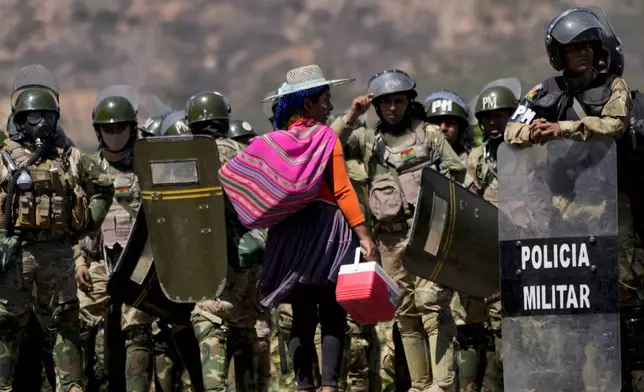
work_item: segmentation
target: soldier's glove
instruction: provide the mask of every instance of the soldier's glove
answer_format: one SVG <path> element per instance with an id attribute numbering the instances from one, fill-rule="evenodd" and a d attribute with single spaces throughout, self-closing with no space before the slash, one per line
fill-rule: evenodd
<path id="1" fill-rule="evenodd" d="M 0 273 L 4 272 L 10 268 L 12 264 L 20 261 L 22 257 L 22 247 L 20 242 L 17 237 L 14 236 L 10 237 L 6 237 L 0 240 Z"/>

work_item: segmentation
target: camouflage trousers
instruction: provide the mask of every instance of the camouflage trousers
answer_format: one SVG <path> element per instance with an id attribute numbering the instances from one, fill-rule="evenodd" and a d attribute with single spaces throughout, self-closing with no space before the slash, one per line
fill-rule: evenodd
<path id="1" fill-rule="evenodd" d="M 380 374 L 381 349 L 379 337 L 375 325 L 359 325 L 349 314 L 347 317 L 347 331 L 345 347 L 340 375 L 339 390 L 344 391 L 348 390 L 347 383 L 350 385 L 351 392 L 380 392 L 382 389 L 382 382 Z M 316 345 L 318 342 L 319 336 L 320 328 L 316 336 Z M 321 359 L 321 351 L 317 354 Z M 317 346 L 320 351 L 321 344 Z"/>
<path id="2" fill-rule="evenodd" d="M 79 306 L 76 291 L 72 244 L 66 240 L 25 245 L 23 249 L 22 262 L 18 261 L 12 264 L 0 276 L 0 391 L 12 391 L 13 367 L 17 358 L 17 348 L 28 321 L 29 310 L 32 306 L 37 317 L 53 346 L 52 352 L 55 365 L 57 389 L 64 392 L 83 390 L 85 382 L 79 345 L 80 335 L 78 317 Z M 31 297 L 35 286 L 35 304 Z"/>
<path id="3" fill-rule="evenodd" d="M 258 383 L 266 383 L 256 379 L 259 363 L 255 358 L 260 351 L 256 328 L 260 308 L 256 293 L 256 285 L 259 274 L 259 268 L 243 272 L 236 272 L 230 267 L 227 272 L 225 288 L 219 298 L 211 300 L 205 300 L 197 303 L 191 315 L 191 322 L 200 348 L 204 386 L 206 391 L 224 391 L 227 387 L 228 371 L 230 362 L 235 358 L 235 382 L 238 390 L 254 390 Z"/>
<path id="4" fill-rule="evenodd" d="M 402 339 L 412 384 L 412 390 L 447 391 L 455 391 L 455 369 L 456 357 L 454 347 L 454 341 L 456 337 L 456 328 L 450 308 L 453 291 L 442 287 L 432 282 L 415 276 L 404 269 L 402 263 L 406 246 L 406 232 L 390 232 L 382 231 L 375 236 L 384 269 L 391 278 L 398 283 L 401 293 L 395 318 Z"/>
<path id="5" fill-rule="evenodd" d="M 356 323 L 351 316 L 348 316 L 346 341 L 340 374 L 339 387 L 340 391 L 365 392 L 380 392 L 382 383 L 380 374 L 381 360 L 380 339 L 375 325 L 362 326 Z M 290 304 L 279 304 L 277 311 L 279 327 L 286 350 L 290 336 L 292 323 L 292 310 Z M 315 340 L 317 355 L 314 359 L 314 375 L 316 386 L 322 385 L 319 365 L 319 360 L 322 356 L 321 351 L 321 331 L 319 325 L 316 331 Z M 292 365 L 289 354 L 286 356 L 289 373 L 280 376 L 279 384 L 282 389 L 295 389 L 295 384 Z M 279 364 L 280 359 L 277 352 L 273 352 L 274 361 Z M 279 346 L 279 342 L 275 342 L 275 347 Z"/>
<path id="6" fill-rule="evenodd" d="M 620 307 L 626 311 L 631 307 L 637 307 L 644 306 L 644 243 L 635 230 L 633 221 L 630 201 L 627 195 L 620 193 L 618 196 L 618 234 L 620 243 L 619 254 L 619 271 L 620 285 L 619 297 Z M 644 391 L 644 370 L 631 370 L 627 364 L 622 364 L 623 368 L 628 368 L 630 373 L 624 376 L 629 377 L 634 391 Z M 622 338 L 622 351 L 625 352 L 634 348 L 629 346 L 631 343 L 630 339 Z"/>
<path id="7" fill-rule="evenodd" d="M 102 261 L 90 263 L 89 270 L 93 288 L 91 292 L 78 291 L 78 296 L 80 303 L 80 318 L 86 343 L 93 342 L 95 347 L 84 347 L 87 352 L 94 352 L 93 358 L 87 358 L 88 366 L 92 366 L 93 374 L 98 384 L 105 385 L 108 380 L 105 358 L 105 317 L 110 298 L 107 292 L 108 273 L 106 264 Z M 147 392 L 152 382 L 153 374 L 154 345 L 152 327 L 155 318 L 139 310 L 124 304 L 121 308 L 121 328 L 125 336 L 125 387 L 128 392 Z M 158 359 L 163 363 L 163 356 Z M 166 343 L 161 341 L 162 346 Z M 94 339 L 89 339 L 90 335 Z"/>
<path id="8" fill-rule="evenodd" d="M 459 391 L 464 392 L 497 392 L 503 390 L 503 376 L 497 356 L 495 347 L 496 341 L 500 341 L 500 318 L 498 327 L 499 338 L 496 338 L 496 333 L 490 328 L 489 311 L 491 307 L 486 300 L 469 296 L 461 293 L 455 293 L 450 305 L 457 326 L 459 343 L 457 359 L 459 375 L 458 377 Z"/>

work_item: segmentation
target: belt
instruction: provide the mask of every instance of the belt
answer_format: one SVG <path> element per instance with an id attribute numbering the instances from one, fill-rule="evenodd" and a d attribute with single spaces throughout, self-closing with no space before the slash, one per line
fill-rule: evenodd
<path id="1" fill-rule="evenodd" d="M 401 222 L 385 223 L 377 222 L 375 225 L 375 230 L 377 231 L 394 232 L 407 231 L 409 230 L 409 226 L 406 221 L 399 221 Z"/>

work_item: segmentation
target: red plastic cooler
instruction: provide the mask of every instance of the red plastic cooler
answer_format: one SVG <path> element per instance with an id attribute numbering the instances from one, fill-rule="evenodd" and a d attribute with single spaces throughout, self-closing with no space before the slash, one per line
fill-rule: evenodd
<path id="1" fill-rule="evenodd" d="M 399 296 L 399 287 L 376 262 L 360 262 L 362 249 L 356 249 L 355 262 L 350 265 L 341 266 L 336 287 L 336 298 L 339 304 L 360 324 L 371 324 L 393 320 L 396 309 L 397 300 Z"/>

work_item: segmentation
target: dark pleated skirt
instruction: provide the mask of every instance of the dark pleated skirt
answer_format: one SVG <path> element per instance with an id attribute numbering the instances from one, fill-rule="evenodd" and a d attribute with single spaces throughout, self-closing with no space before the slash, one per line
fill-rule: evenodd
<path id="1" fill-rule="evenodd" d="M 284 221 L 274 226 L 269 230 L 261 276 L 258 285 L 259 294 L 264 297 L 262 304 L 267 307 L 275 307 L 281 303 L 290 302 L 289 296 L 298 284 L 313 285 L 334 285 L 341 265 L 353 263 L 355 248 L 359 246 L 359 241 L 340 210 L 337 206 L 321 201 L 316 201 L 311 203 L 304 209 L 294 214 Z"/>

